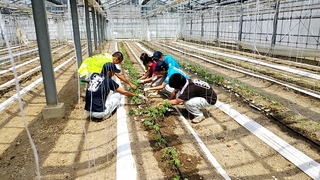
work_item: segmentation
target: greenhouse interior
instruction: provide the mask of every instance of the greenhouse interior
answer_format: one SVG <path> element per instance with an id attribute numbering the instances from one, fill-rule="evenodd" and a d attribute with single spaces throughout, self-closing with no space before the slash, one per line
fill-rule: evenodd
<path id="1" fill-rule="evenodd" d="M 0 107 L 0 179 L 9 180 L 43 179 L 52 180 L 64 179 L 171 180 L 259 180 L 263 179 L 276 180 L 320 180 L 320 1 L 316 0 L 21 0 L 0 0 L 0 7 L 0 90 L 1 94 Z"/>

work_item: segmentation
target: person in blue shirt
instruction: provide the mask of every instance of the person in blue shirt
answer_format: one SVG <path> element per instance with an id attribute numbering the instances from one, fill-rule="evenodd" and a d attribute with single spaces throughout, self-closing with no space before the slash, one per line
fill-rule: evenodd
<path id="1" fill-rule="evenodd" d="M 86 90 L 85 101 L 85 109 L 87 113 L 89 119 L 98 120 L 106 119 L 110 117 L 112 113 L 120 104 L 121 94 L 130 97 L 136 96 L 143 99 L 147 99 L 141 94 L 135 94 L 125 90 L 118 85 L 115 81 L 111 79 L 116 73 L 120 73 L 120 70 L 116 67 L 114 63 L 107 62 L 109 63 L 104 64 L 102 70 L 100 74 L 94 73 L 90 75 L 90 79 Z M 110 95 L 109 96 L 110 91 L 115 91 Z"/>
<path id="2" fill-rule="evenodd" d="M 175 68 L 180 69 L 180 66 L 178 62 L 171 56 L 167 55 L 163 55 L 163 53 L 159 51 L 158 51 L 154 52 L 154 53 L 152 57 L 153 60 L 157 62 L 160 61 L 164 61 L 168 66 L 169 67 L 177 67 Z"/>
<path id="3" fill-rule="evenodd" d="M 162 90 L 163 93 L 168 97 L 170 97 L 171 93 L 173 92 L 174 88 L 170 87 L 169 84 L 169 80 L 172 74 L 178 73 L 185 77 L 187 79 L 188 79 L 188 75 L 181 70 L 173 66 L 169 67 L 164 61 L 158 61 L 156 65 L 155 70 L 157 73 L 157 75 L 162 75 L 162 79 L 160 81 L 157 86 L 152 87 L 148 88 L 144 88 L 144 91 L 155 90 Z"/>

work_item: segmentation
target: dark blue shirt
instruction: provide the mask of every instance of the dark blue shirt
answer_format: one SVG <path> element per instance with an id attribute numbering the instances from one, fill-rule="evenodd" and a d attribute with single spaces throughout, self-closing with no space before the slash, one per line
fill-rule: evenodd
<path id="1" fill-rule="evenodd" d="M 85 110 L 93 112 L 103 112 L 105 109 L 105 103 L 110 90 L 115 91 L 119 86 L 116 82 L 106 75 L 104 75 L 100 76 L 99 74 L 95 73 L 90 76 L 90 80 L 86 91 L 85 102 Z"/>

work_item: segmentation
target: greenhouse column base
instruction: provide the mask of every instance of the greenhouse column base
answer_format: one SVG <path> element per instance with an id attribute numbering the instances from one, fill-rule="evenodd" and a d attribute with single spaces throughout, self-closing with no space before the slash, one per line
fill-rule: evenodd
<path id="1" fill-rule="evenodd" d="M 55 106 L 51 105 L 48 105 L 44 107 L 42 111 L 43 117 L 46 121 L 46 119 L 55 118 L 60 118 L 65 116 L 65 107 L 64 103 L 59 103 L 59 104 Z"/>

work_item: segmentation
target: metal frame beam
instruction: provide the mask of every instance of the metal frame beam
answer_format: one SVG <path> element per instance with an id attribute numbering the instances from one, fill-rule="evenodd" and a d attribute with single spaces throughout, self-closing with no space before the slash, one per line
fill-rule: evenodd
<path id="1" fill-rule="evenodd" d="M 176 0 L 171 3 L 166 5 L 153 10 L 149 12 L 145 15 L 142 17 L 145 18 L 149 17 L 153 15 L 154 15 L 154 14 L 165 10 L 174 6 L 182 3 L 188 0 Z"/>
<path id="2" fill-rule="evenodd" d="M 87 0 L 88 2 L 89 7 L 90 7 L 94 8 L 97 13 L 102 15 L 105 16 L 106 16 L 106 15 L 105 11 L 101 8 L 100 4 L 94 0 Z M 85 0 L 82 0 L 83 3 Z"/>

